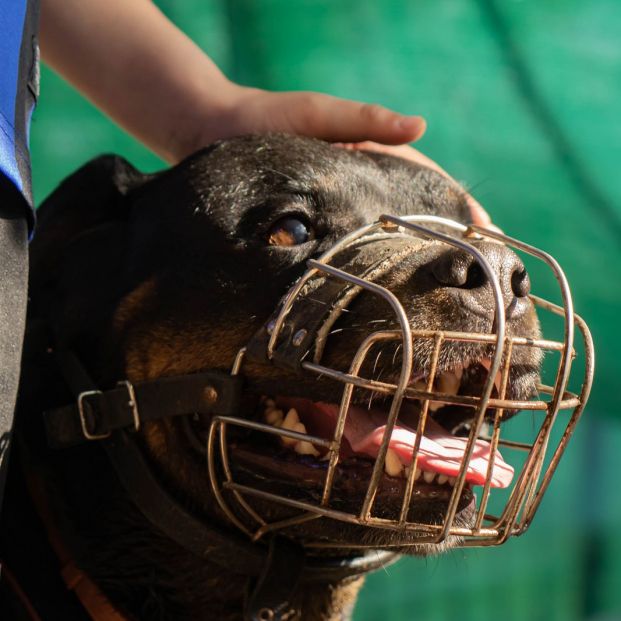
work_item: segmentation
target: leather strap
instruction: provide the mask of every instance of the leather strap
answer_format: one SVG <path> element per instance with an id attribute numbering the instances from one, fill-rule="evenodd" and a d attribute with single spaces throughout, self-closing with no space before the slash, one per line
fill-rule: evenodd
<path id="1" fill-rule="evenodd" d="M 233 534 L 224 532 L 206 524 L 193 515 L 173 498 L 161 485 L 154 475 L 141 450 L 127 432 L 119 431 L 111 438 L 101 443 L 121 483 L 135 504 L 147 519 L 169 538 L 195 555 L 215 563 L 237 574 L 255 576 L 259 574 L 263 565 L 265 554 L 265 549 Z"/>
<path id="2" fill-rule="evenodd" d="M 300 617 L 301 611 L 291 603 L 298 586 L 305 563 L 305 554 L 303 549 L 299 544 L 279 536 L 274 536 L 271 540 L 263 569 L 245 606 L 244 621 L 287 621 Z"/>
<path id="3" fill-rule="evenodd" d="M 116 608 L 93 581 L 76 564 L 71 554 L 65 544 L 48 505 L 41 481 L 33 472 L 29 472 L 26 479 L 30 494 L 37 512 L 41 518 L 51 546 L 59 561 L 61 575 L 65 584 L 69 590 L 72 590 L 86 611 L 94 621 L 136 621 L 131 617 L 126 615 Z"/>
<path id="4" fill-rule="evenodd" d="M 103 439 L 101 443 L 120 481 L 136 505 L 146 518 L 171 539 L 192 553 L 215 563 L 232 572 L 253 577 L 259 576 L 265 569 L 268 546 L 251 542 L 207 524 L 193 515 L 163 488 L 130 433 L 117 427 L 110 437 Z M 194 412 L 219 413 L 227 407 L 234 413 L 241 388 L 241 378 L 213 372 L 161 379 L 135 385 L 134 392 L 140 413 L 141 421 Z M 366 573 L 395 562 L 400 555 L 390 552 L 374 550 L 357 557 L 317 558 L 307 559 L 301 579 L 305 582 L 334 581 Z M 96 386 L 73 352 L 66 352 L 56 356 L 61 372 L 74 395 L 96 392 Z M 46 413 L 46 423 L 49 437 L 56 440 L 70 437 L 69 433 L 61 434 L 67 428 L 82 442 L 85 438 L 79 420 L 78 406 L 73 405 Z M 125 427 L 135 427 L 126 387 L 94 394 L 103 420 L 109 423 L 113 419 L 105 407 L 116 404 L 124 414 Z M 205 389 L 205 378 L 221 379 L 224 398 L 213 406 L 198 402 L 197 394 Z M 144 405 L 152 418 L 143 418 Z M 104 431 L 101 427 L 93 426 L 88 431 Z M 185 387 L 192 395 L 178 394 Z M 103 400 L 113 393 L 115 399 Z"/>
<path id="5" fill-rule="evenodd" d="M 53 448 L 62 448 L 72 446 L 90 439 L 104 439 L 117 430 L 128 429 L 136 430 L 145 422 L 170 417 L 195 413 L 231 415 L 238 411 L 242 382 L 241 377 L 217 372 L 206 372 L 160 379 L 134 384 L 124 381 L 111 390 L 98 391 L 73 353 L 64 352 L 56 355 L 63 375 L 77 398 L 77 403 L 43 413 L 49 445 Z"/>
<path id="6" fill-rule="evenodd" d="M 78 568 L 72 560 L 67 560 L 62 568 L 61 573 L 63 579 L 68 589 L 73 591 L 87 612 L 94 621 L 130 621 L 130 618 L 119 612 L 100 590 L 97 586 L 83 571 Z"/>
<path id="7" fill-rule="evenodd" d="M 111 439 L 101 442 L 111 463 L 117 473 L 119 480 L 143 515 L 169 538 L 193 554 L 215 563 L 227 570 L 242 575 L 257 577 L 264 573 L 269 562 L 267 545 L 255 543 L 201 521 L 180 504 L 162 487 L 133 438 L 126 432 L 117 432 Z M 300 578 L 303 582 L 337 581 L 342 579 L 367 573 L 394 563 L 401 556 L 392 552 L 372 550 L 355 557 L 306 558 Z"/>
<path id="8" fill-rule="evenodd" d="M 0 558 L 0 575 L 2 580 L 8 588 L 13 594 L 20 607 L 20 608 L 30 621 L 43 621 L 28 596 L 15 577 L 12 572 L 4 561 Z"/>

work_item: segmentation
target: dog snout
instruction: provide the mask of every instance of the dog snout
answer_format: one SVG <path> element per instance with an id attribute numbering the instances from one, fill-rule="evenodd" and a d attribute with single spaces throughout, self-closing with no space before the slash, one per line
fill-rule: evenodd
<path id="1" fill-rule="evenodd" d="M 432 263 L 431 270 L 434 279 L 438 285 L 444 288 L 469 310 L 479 315 L 492 318 L 495 310 L 495 306 L 492 286 L 482 264 L 471 254 L 459 249 L 452 249 L 443 253 Z M 530 282 L 528 274 L 520 258 L 509 248 L 501 244 L 489 242 L 481 242 L 473 244 L 488 262 L 500 286 L 508 319 L 523 315 L 528 305 L 528 296 L 530 292 Z"/>

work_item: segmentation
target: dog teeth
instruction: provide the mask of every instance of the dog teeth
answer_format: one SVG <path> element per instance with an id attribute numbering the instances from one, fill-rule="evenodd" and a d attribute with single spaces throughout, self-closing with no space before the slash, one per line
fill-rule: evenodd
<path id="1" fill-rule="evenodd" d="M 450 477 L 444 474 L 439 474 L 435 472 L 427 471 L 417 468 L 415 473 L 414 480 L 417 481 L 422 478 L 425 483 L 429 484 L 434 483 L 440 485 L 448 484 L 454 486 L 456 482 L 456 477 Z M 402 475 L 405 479 L 409 476 L 411 465 L 403 468 L 400 461 L 398 463 L 394 459 L 399 459 L 395 452 L 389 449 L 387 453 L 385 468 L 386 473 L 392 476 L 397 476 Z"/>
<path id="2" fill-rule="evenodd" d="M 433 389 L 441 393 L 452 395 L 457 395 L 463 374 L 463 367 L 459 366 L 453 370 L 442 373 L 437 377 Z M 445 405 L 442 401 L 429 401 L 429 411 L 435 412 Z M 427 391 L 427 381 L 418 380 L 412 384 L 416 390 Z"/>
<path id="3" fill-rule="evenodd" d="M 300 422 L 297 411 L 292 407 L 288 412 L 281 424 L 279 428 L 302 433 L 306 433 L 306 429 L 303 423 Z M 299 442 L 297 439 L 281 436 L 281 442 L 286 446 L 293 446 Z"/>
<path id="4" fill-rule="evenodd" d="M 279 427 L 284 419 L 284 414 L 282 410 L 277 407 L 274 399 L 263 396 L 260 401 L 264 408 L 263 417 L 267 423 L 273 426 Z"/>
<path id="5" fill-rule="evenodd" d="M 494 385 L 498 394 L 500 394 L 500 390 L 502 381 L 502 375 L 501 371 L 498 371 L 494 379 Z M 483 367 L 489 371 L 491 370 L 491 366 L 492 362 L 491 359 L 484 359 L 479 362 Z"/>
<path id="6" fill-rule="evenodd" d="M 269 398 L 265 398 L 261 401 L 265 407 L 263 416 L 267 424 L 287 430 L 305 434 L 307 433 L 306 427 L 300 420 L 297 410 L 294 408 L 289 409 L 285 417 L 283 410 L 277 408 L 274 400 Z M 316 457 L 320 455 L 319 451 L 309 442 L 283 436 L 280 436 L 280 442 L 285 447 L 292 448 L 297 453 L 301 455 L 311 455 Z"/>
<path id="7" fill-rule="evenodd" d="M 282 423 L 284 418 L 284 414 L 282 410 L 274 408 L 272 409 L 266 410 L 265 415 L 265 419 L 268 424 L 279 427 Z"/>
<path id="8" fill-rule="evenodd" d="M 448 484 L 454 486 L 456 481 L 456 477 L 450 477 L 447 475 L 429 471 L 421 471 L 417 468 L 416 479 L 420 478 L 421 474 L 425 483 L 429 484 L 434 483 L 440 485 Z"/>
<path id="9" fill-rule="evenodd" d="M 436 477 L 436 473 L 427 471 L 423 471 L 423 478 L 425 482 L 429 484 L 433 482 L 434 478 Z"/>
<path id="10" fill-rule="evenodd" d="M 308 441 L 298 441 L 294 447 L 294 451 L 299 454 L 304 455 L 311 455 L 316 457 L 320 455 L 319 451 Z"/>
<path id="11" fill-rule="evenodd" d="M 458 391 L 462 375 L 464 370 L 460 370 L 459 376 L 456 372 L 445 372 L 440 375 L 437 381 L 439 392 L 452 395 L 456 395 Z"/>
<path id="12" fill-rule="evenodd" d="M 386 460 L 385 458 L 384 468 L 387 475 L 394 477 L 398 476 L 402 473 L 403 469 L 403 465 L 397 453 L 393 450 L 389 448 L 386 454 Z"/>
<path id="13" fill-rule="evenodd" d="M 299 416 L 296 409 L 292 408 L 288 410 L 287 414 L 282 423 L 281 427 L 287 429 L 293 429 L 294 425 L 300 422 Z"/>

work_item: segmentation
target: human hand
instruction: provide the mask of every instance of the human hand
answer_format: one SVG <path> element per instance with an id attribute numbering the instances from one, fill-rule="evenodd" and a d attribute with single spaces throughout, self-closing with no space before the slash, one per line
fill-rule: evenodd
<path id="1" fill-rule="evenodd" d="M 230 81 L 204 52 L 175 27 L 150 0 L 105 0 L 42 0 L 41 29 L 41 46 L 44 60 L 104 111 L 161 157 L 173 164 L 213 141 L 248 133 L 281 132 L 347 142 L 370 140 L 387 144 L 400 144 L 418 139 L 426 129 L 422 117 L 401 115 L 380 106 L 365 104 L 311 92 L 272 92 L 238 85 Z"/>
<path id="2" fill-rule="evenodd" d="M 355 143 L 336 143 L 340 147 L 353 150 L 364 150 L 373 151 L 402 158 L 427 167 L 437 171 L 447 177 L 451 178 L 449 174 L 434 161 L 429 158 L 419 151 L 406 144 L 395 145 L 388 145 L 370 141 L 364 141 Z M 466 194 L 467 202 L 470 209 L 473 223 L 480 226 L 498 230 L 498 228 L 493 224 L 489 215 L 481 205 L 469 194 Z"/>
<path id="3" fill-rule="evenodd" d="M 238 86 L 229 82 L 228 109 L 224 108 L 217 127 L 217 139 L 246 133 L 281 132 L 320 138 L 334 143 L 341 147 L 356 150 L 369 150 L 400 157 L 431 168 L 450 178 L 447 172 L 424 154 L 405 143 L 417 140 L 425 133 L 426 121 L 421 116 L 405 116 L 378 105 L 362 103 L 313 92 L 273 92 Z M 486 210 L 468 193 L 467 200 L 474 224 L 495 228 Z M 201 138 L 209 143 L 215 137 Z"/>
<path id="4" fill-rule="evenodd" d="M 402 115 L 377 105 L 351 101 L 313 92 L 272 92 L 238 85 L 227 79 L 209 57 L 182 33 L 148 0 L 129 2 L 122 0 L 42 0 L 41 45 L 45 60 L 120 124 L 172 165 L 213 141 L 247 133 L 280 132 L 316 137 L 332 142 L 347 143 L 348 148 L 370 149 L 410 159 L 445 173 L 435 162 L 403 143 L 415 141 L 423 135 L 427 124 L 422 117 Z M 489 216 L 473 198 L 468 198 L 474 222 L 486 226 L 490 224 Z"/>
<path id="5" fill-rule="evenodd" d="M 252 88 L 234 87 L 234 93 L 231 97 L 230 111 L 224 113 L 224 123 L 220 125 L 220 131 L 232 135 L 247 133 L 282 132 L 319 138 L 331 142 L 344 142 L 373 141 L 387 145 L 399 145 L 417 140 L 422 136 L 426 128 L 425 120 L 419 116 L 408 116 L 400 114 L 378 105 L 357 102 L 314 92 L 271 92 Z"/>
<path id="6" fill-rule="evenodd" d="M 224 115 L 225 123 L 219 125 L 219 131 L 233 135 L 262 132 L 283 132 L 320 138 L 348 149 L 374 151 L 400 157 L 431 168 L 450 178 L 449 174 L 435 162 L 406 143 L 416 141 L 425 133 L 426 123 L 422 117 L 402 115 L 378 105 L 362 103 L 313 92 L 272 92 L 232 85 L 232 89 L 240 89 L 229 98 L 235 102 Z M 474 224 L 487 227 L 493 227 L 490 216 L 471 195 L 467 193 L 467 200 Z"/>

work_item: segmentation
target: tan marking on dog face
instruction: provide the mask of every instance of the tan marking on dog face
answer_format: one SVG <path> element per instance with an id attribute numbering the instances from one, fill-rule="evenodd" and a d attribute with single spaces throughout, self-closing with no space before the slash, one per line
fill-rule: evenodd
<path id="1" fill-rule="evenodd" d="M 114 314 L 112 322 L 114 331 L 121 331 L 127 324 L 133 320 L 147 308 L 157 300 L 157 277 L 152 277 L 138 286 L 121 300 Z"/>
<path id="2" fill-rule="evenodd" d="M 126 372 L 131 381 L 142 381 L 167 376 L 181 375 L 208 369 L 230 370 L 239 349 L 244 346 L 254 332 L 255 327 L 237 323 L 235 329 L 223 331 L 216 330 L 207 325 L 189 326 L 184 330 L 167 327 L 163 325 L 145 324 L 125 336 L 125 350 Z"/>
<path id="3" fill-rule="evenodd" d="M 163 423 L 156 421 L 151 421 L 144 424 L 143 429 L 143 437 L 150 450 L 151 454 L 156 458 L 161 459 L 166 455 L 168 449 L 168 445 L 165 426 Z"/>
<path id="4" fill-rule="evenodd" d="M 175 291 L 175 299 L 179 299 L 179 308 L 168 306 L 162 311 L 161 293 L 156 276 L 152 277 L 134 289 L 121 300 L 113 316 L 113 330 L 120 342 L 124 357 L 126 376 L 133 382 L 148 380 L 166 376 L 185 374 L 207 369 L 227 369 L 232 365 L 236 355 L 258 328 L 258 324 L 251 323 L 247 316 L 235 317 L 229 314 L 226 319 L 226 329 L 212 324 L 213 316 L 205 309 L 205 317 L 211 317 L 211 322 L 197 323 L 196 318 L 183 319 L 187 309 L 206 302 L 194 300 L 192 292 Z"/>
<path id="5" fill-rule="evenodd" d="M 196 498 L 207 497 L 207 476 L 197 476 L 197 464 L 191 457 L 183 437 L 175 427 L 172 421 L 168 420 L 150 421 L 143 426 L 141 433 L 147 453 L 158 465 L 158 469 L 166 481 L 171 487 Z"/>

